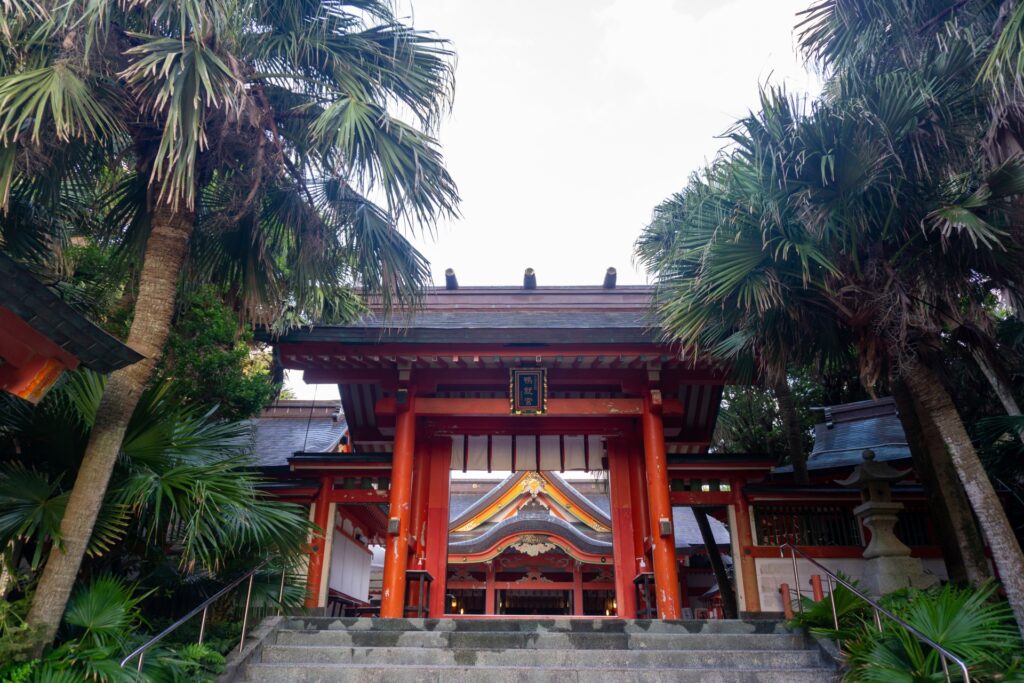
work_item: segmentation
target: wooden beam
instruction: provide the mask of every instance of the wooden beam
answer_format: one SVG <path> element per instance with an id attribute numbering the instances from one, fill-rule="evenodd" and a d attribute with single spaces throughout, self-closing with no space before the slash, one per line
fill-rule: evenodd
<path id="1" fill-rule="evenodd" d="M 335 489 L 330 494 L 330 502 L 342 504 L 347 504 L 386 503 L 389 501 L 389 492 L 385 490 L 371 489 Z"/>
<path id="2" fill-rule="evenodd" d="M 618 419 L 610 420 L 605 416 L 599 417 L 547 419 L 543 417 L 514 416 L 507 413 L 502 416 L 481 417 L 465 416 L 451 416 L 430 418 L 424 421 L 425 428 L 431 433 L 441 436 L 447 436 L 455 434 L 486 435 L 538 434 L 545 435 L 584 434 L 611 436 L 636 436 L 638 432 L 633 420 Z"/>
<path id="3" fill-rule="evenodd" d="M 734 501 L 734 494 L 725 492 L 704 492 L 674 491 L 670 493 L 670 500 L 673 505 L 691 506 L 696 505 L 731 505 Z"/>
<path id="4" fill-rule="evenodd" d="M 542 415 L 533 415 L 529 417 L 579 417 L 634 418 L 643 415 L 643 400 L 636 398 L 617 399 L 607 398 L 587 399 L 549 399 L 547 412 Z M 420 398 L 417 402 L 417 414 L 422 417 L 448 417 L 452 416 L 475 417 L 497 417 L 510 415 L 509 401 L 504 398 L 486 399 L 438 398 Z M 394 415 L 398 409 L 394 398 L 383 398 L 376 403 L 377 415 Z M 664 415 L 681 415 L 685 412 L 680 401 L 667 400 L 664 404 Z"/>
<path id="5" fill-rule="evenodd" d="M 495 386 L 507 391 L 509 379 L 508 370 L 495 367 L 451 367 L 446 369 L 432 368 L 417 369 L 414 380 L 422 392 L 430 393 L 439 386 Z M 548 370 L 549 386 L 569 385 L 576 386 L 622 386 L 625 382 L 639 387 L 645 378 L 641 369 L 629 369 L 624 367 L 595 369 L 560 367 L 553 367 Z M 398 380 L 395 368 L 348 368 L 336 366 L 331 368 L 305 370 L 303 377 L 307 384 L 380 384 L 391 387 Z M 716 383 L 721 381 L 708 371 L 695 370 L 681 379 L 688 383 Z M 467 356 L 460 356 L 458 361 L 460 366 L 465 364 Z"/>
<path id="6" fill-rule="evenodd" d="M 496 590 L 514 591 L 519 590 L 572 590 L 576 584 L 572 581 L 495 581 L 493 585 Z M 461 580 L 459 581 L 449 581 L 447 585 L 450 590 L 485 590 L 487 586 L 486 582 Z M 582 587 L 583 591 L 596 590 L 614 591 L 614 582 L 583 582 Z"/>
<path id="7" fill-rule="evenodd" d="M 384 343 L 377 345 L 353 344 L 319 341 L 283 342 L 278 345 L 280 355 L 285 367 L 291 368 L 290 362 L 304 360 L 308 355 L 325 353 L 345 355 L 378 356 L 449 355 L 456 354 L 465 356 L 496 357 L 519 357 L 527 353 L 532 357 L 539 356 L 543 358 L 621 354 L 631 356 L 644 355 L 645 359 L 654 358 L 663 353 L 675 358 L 673 347 L 667 344 L 616 344 L 612 343 L 578 344 L 561 344 L 529 349 L 526 353 L 522 347 L 508 347 L 492 344 L 430 344 Z"/>

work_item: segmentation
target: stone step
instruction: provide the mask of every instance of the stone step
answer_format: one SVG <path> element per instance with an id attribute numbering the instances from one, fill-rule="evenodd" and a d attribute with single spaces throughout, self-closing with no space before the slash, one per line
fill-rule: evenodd
<path id="1" fill-rule="evenodd" d="M 354 683 L 831 683 L 837 680 L 835 672 L 822 668 L 806 668 L 769 671 L 761 669 L 723 670 L 717 668 L 659 669 L 646 668 L 641 670 L 621 668 L 590 670 L 556 667 L 519 668 L 478 666 L 424 666 L 393 665 L 382 667 L 375 665 L 350 666 L 330 665 L 259 664 L 248 666 L 246 683 L 333 683 L 339 681 Z"/>
<path id="2" fill-rule="evenodd" d="M 576 632 L 435 631 L 321 630 L 303 631 L 283 628 L 277 635 L 277 644 L 296 646 L 345 647 L 387 647 L 475 649 L 636 650 L 797 650 L 806 648 L 808 644 L 804 635 L 797 633 L 763 633 L 634 633 Z"/>
<path id="3" fill-rule="evenodd" d="M 385 631 L 484 631 L 641 633 L 788 633 L 789 629 L 780 620 L 674 620 L 572 619 L 558 618 L 538 619 L 394 619 L 314 617 L 291 617 L 286 627 L 308 630 Z"/>
<path id="4" fill-rule="evenodd" d="M 813 650 L 782 650 L 778 651 L 756 650 L 599 650 L 551 649 L 543 650 L 407 648 L 381 647 L 321 647 L 269 645 L 263 648 L 262 662 L 280 664 L 348 664 L 385 666 L 398 662 L 404 665 L 429 666 L 466 666 L 588 669 L 641 668 L 664 669 L 716 668 L 724 670 L 760 669 L 765 670 L 788 670 L 821 666 L 822 662 L 819 653 Z"/>

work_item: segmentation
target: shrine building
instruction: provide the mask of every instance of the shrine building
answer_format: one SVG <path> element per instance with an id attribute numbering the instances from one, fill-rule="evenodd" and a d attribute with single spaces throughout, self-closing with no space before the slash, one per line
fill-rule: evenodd
<path id="1" fill-rule="evenodd" d="M 446 287 L 427 294 L 421 308 L 408 319 L 393 320 L 372 313 L 352 324 L 298 329 L 272 341 L 280 366 L 301 373 L 306 383 L 337 385 L 341 401 L 281 401 L 256 420 L 256 456 L 277 497 L 309 505 L 312 522 L 329 533 L 312 538 L 308 567 L 309 607 L 329 609 L 334 602 L 356 614 L 479 618 L 494 615 L 551 615 L 669 619 L 722 616 L 722 590 L 734 596 L 740 613 L 782 612 L 780 589 L 792 564 L 778 555 L 781 542 L 799 542 L 809 555 L 839 561 L 844 572 L 855 576 L 866 536 L 850 511 L 860 502 L 856 492 L 836 486 L 833 475 L 855 465 L 861 453 L 836 441 L 810 465 L 815 476 L 811 486 L 794 486 L 786 469 L 764 455 L 708 453 L 726 380 L 723 372 L 685 349 L 663 342 L 651 314 L 651 287 L 617 286 L 612 269 L 598 286 L 539 287 L 531 270 L 520 287 L 460 287 L 449 270 Z M 912 482 L 895 492 L 907 507 L 903 526 L 914 554 L 944 574 L 920 487 Z M 881 459 L 906 461 L 910 456 L 900 432 Z M 875 406 L 869 416 L 874 421 L 896 411 Z"/>

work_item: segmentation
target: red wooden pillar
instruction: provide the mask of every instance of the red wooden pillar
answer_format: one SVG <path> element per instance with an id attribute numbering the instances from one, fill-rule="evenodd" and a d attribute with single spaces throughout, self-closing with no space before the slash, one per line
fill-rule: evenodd
<path id="1" fill-rule="evenodd" d="M 573 573 L 573 614 L 576 616 L 581 616 L 584 614 L 582 572 L 582 564 L 575 561 Z"/>
<path id="2" fill-rule="evenodd" d="M 652 556 L 654 568 L 658 617 L 662 619 L 680 619 L 680 607 L 678 573 L 675 547 L 664 438 L 663 420 L 660 411 L 660 404 L 655 404 L 649 392 L 644 401 L 643 430 L 650 525 L 652 536 Z"/>
<path id="3" fill-rule="evenodd" d="M 646 486 L 646 476 L 643 453 L 639 449 L 637 444 L 631 442 L 628 454 L 628 459 L 630 482 L 630 498 L 634 511 L 633 519 L 634 525 L 634 541 L 635 563 L 639 565 L 641 558 L 645 559 L 643 570 L 650 571 L 650 563 L 647 557 L 647 544 L 650 537 L 649 524 L 650 520 Z M 641 569 L 638 565 L 637 572 Z"/>
<path id="4" fill-rule="evenodd" d="M 430 441 L 429 448 L 429 472 L 426 557 L 426 569 L 433 578 L 430 590 L 430 617 L 439 618 L 445 615 L 448 542 L 449 501 L 451 450 L 450 439 L 437 438 Z"/>
<path id="5" fill-rule="evenodd" d="M 332 533 L 333 525 L 329 519 L 330 499 L 333 486 L 333 476 L 323 476 L 320 480 L 320 487 L 315 503 L 313 522 L 318 528 L 313 533 L 310 549 L 311 553 L 308 565 L 306 608 L 313 608 L 322 607 L 320 600 L 324 570 L 326 562 L 327 534 Z"/>
<path id="6" fill-rule="evenodd" d="M 417 447 L 414 462 L 411 522 L 410 528 L 414 538 L 413 542 L 414 552 L 409 558 L 408 567 L 414 569 L 424 568 L 422 563 L 426 550 L 426 523 L 428 507 L 430 466 L 430 452 L 428 444 L 421 444 Z"/>
<path id="7" fill-rule="evenodd" d="M 386 543 L 382 587 L 381 618 L 401 618 L 404 614 L 407 564 L 409 551 L 413 467 L 415 438 L 415 395 L 410 391 L 405 408 L 396 417 L 388 527 L 393 530 L 397 525 L 397 533 L 389 533 Z"/>
<path id="8" fill-rule="evenodd" d="M 626 445 L 621 439 L 608 439 L 609 482 L 611 505 L 612 533 L 617 614 L 620 618 L 636 618 L 636 599 L 633 579 L 636 573 L 636 565 L 634 520 L 630 497 L 631 487 L 629 461 L 629 453 L 626 449 Z"/>
<path id="9" fill-rule="evenodd" d="M 734 513 L 736 521 L 736 532 L 744 599 L 744 609 L 748 612 L 761 612 L 755 560 L 752 555 L 752 548 L 754 544 L 748 503 L 743 493 L 744 480 L 734 479 L 731 484 L 734 496 Z"/>
<path id="10" fill-rule="evenodd" d="M 484 613 L 487 615 L 494 615 L 496 603 L 495 598 L 495 564 L 492 560 L 487 567 L 485 597 L 485 606 Z"/>

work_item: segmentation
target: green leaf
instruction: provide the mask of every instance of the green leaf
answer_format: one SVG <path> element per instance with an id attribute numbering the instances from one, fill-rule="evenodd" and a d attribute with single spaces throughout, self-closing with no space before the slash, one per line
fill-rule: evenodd
<path id="1" fill-rule="evenodd" d="M 17 137 L 24 134 L 34 143 L 38 143 L 44 134 L 55 134 L 59 140 L 66 141 L 73 137 L 94 141 L 103 141 L 123 135 L 125 130 L 121 122 L 120 107 L 112 92 L 98 83 L 88 83 L 66 64 L 58 62 L 47 66 L 0 77 L 0 143 L 9 144 Z"/>

